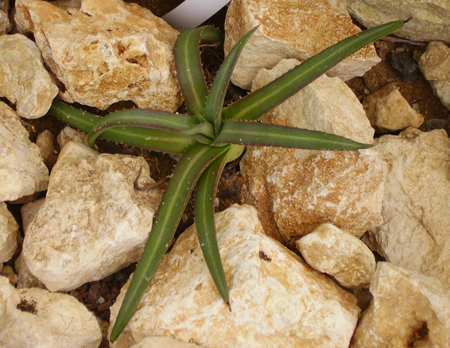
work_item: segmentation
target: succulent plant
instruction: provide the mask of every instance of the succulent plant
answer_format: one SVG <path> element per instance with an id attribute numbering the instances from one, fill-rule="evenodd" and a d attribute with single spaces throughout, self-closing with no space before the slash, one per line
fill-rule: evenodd
<path id="1" fill-rule="evenodd" d="M 162 111 L 135 109 L 118 111 L 101 118 L 56 100 L 50 110 L 50 114 L 87 133 L 89 146 L 93 146 L 98 136 L 108 140 L 160 151 L 182 155 L 165 192 L 146 246 L 129 286 L 111 334 L 112 342 L 118 337 L 130 319 L 159 266 L 170 245 L 192 192 L 197 187 L 194 210 L 196 227 L 205 260 L 220 295 L 226 304 L 230 306 L 228 288 L 215 236 L 214 217 L 214 197 L 218 182 L 225 164 L 236 159 L 243 153 L 246 145 L 291 147 L 296 148 L 338 150 L 355 150 L 371 147 L 336 135 L 291 127 L 266 124 L 256 121 L 265 113 L 278 105 L 352 53 L 372 42 L 402 27 L 404 22 L 396 21 L 361 32 L 334 45 L 316 55 L 262 88 L 225 107 L 223 105 L 232 72 L 240 53 L 256 28 L 247 33 L 235 46 L 223 62 L 209 90 L 204 78 L 200 58 L 199 45 L 201 41 L 212 43 L 221 41 L 221 34 L 216 28 L 204 27 L 185 30 L 180 34 L 175 46 L 176 68 L 188 114 L 176 114 Z"/>

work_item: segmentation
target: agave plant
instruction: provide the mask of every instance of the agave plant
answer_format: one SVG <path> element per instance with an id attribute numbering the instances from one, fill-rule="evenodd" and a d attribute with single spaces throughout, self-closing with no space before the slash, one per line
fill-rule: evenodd
<path id="1" fill-rule="evenodd" d="M 201 67 L 199 45 L 201 41 L 211 43 L 221 41 L 220 31 L 210 26 L 182 31 L 175 45 L 176 68 L 188 114 L 177 114 L 161 111 L 135 109 L 119 111 L 100 118 L 59 101 L 53 103 L 50 114 L 87 133 L 89 146 L 93 146 L 97 136 L 113 141 L 155 150 L 182 155 L 165 192 L 146 246 L 129 286 L 111 334 L 111 341 L 117 339 L 131 317 L 154 275 L 173 238 L 191 194 L 197 188 L 194 208 L 196 228 L 204 257 L 219 294 L 226 304 L 230 306 L 228 289 L 215 236 L 213 201 L 216 188 L 225 164 L 238 158 L 244 151 L 245 145 L 290 147 L 307 149 L 352 150 L 367 148 L 372 145 L 358 143 L 336 135 L 290 127 L 253 122 L 288 98 L 343 59 L 364 46 L 402 27 L 404 22 L 397 21 L 370 29 L 346 39 L 323 51 L 262 88 L 223 108 L 225 95 L 235 63 L 245 44 L 257 28 L 250 31 L 235 46 L 224 61 L 208 91 Z"/>

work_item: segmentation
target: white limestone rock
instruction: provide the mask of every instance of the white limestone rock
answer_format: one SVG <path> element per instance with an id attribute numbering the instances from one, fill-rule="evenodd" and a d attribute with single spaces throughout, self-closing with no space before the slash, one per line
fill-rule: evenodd
<path id="1" fill-rule="evenodd" d="M 363 104 L 366 114 L 372 125 L 379 133 L 389 133 L 395 131 L 404 129 L 408 127 L 412 127 L 419 128 L 424 121 L 424 117 L 410 106 L 406 99 L 404 98 L 395 84 L 392 83 L 379 90 L 365 97 Z"/>
<path id="2" fill-rule="evenodd" d="M 130 348 L 197 348 L 201 348 L 201 346 L 195 344 L 179 341 L 169 337 L 157 336 L 150 336 L 143 339 L 138 343 L 131 346 Z"/>
<path id="3" fill-rule="evenodd" d="M 85 133 L 70 127 L 71 126 L 65 126 L 58 135 L 57 138 L 57 142 L 61 150 L 68 142 L 76 142 L 82 144 L 87 145 L 87 134 Z"/>
<path id="4" fill-rule="evenodd" d="M 361 288 L 369 283 L 375 271 L 376 265 L 374 256 L 370 249 L 362 242 L 357 238 L 331 224 L 323 224 L 318 227 L 312 232 L 297 241 L 296 246 L 308 264 L 318 271 L 331 275 L 339 284 L 347 288 Z"/>
<path id="5" fill-rule="evenodd" d="M 415 41 L 425 41 L 440 40 L 450 42 L 450 29 L 447 24 L 450 20 L 450 1 L 444 0 L 350 0 L 348 8 L 350 14 L 366 27 L 370 28 L 379 25 L 392 21 L 399 20 L 409 20 L 402 29 L 395 32 L 396 36 L 403 37 Z"/>
<path id="6" fill-rule="evenodd" d="M 419 66 L 424 76 L 430 83 L 434 92 L 440 99 L 444 106 L 450 109 L 450 48 L 440 41 L 431 41 L 428 45 L 426 50 L 419 59 Z"/>
<path id="7" fill-rule="evenodd" d="M 450 140 L 444 130 L 435 130 L 425 133 L 413 128 L 409 128 L 398 136 L 387 135 L 380 137 L 377 144 L 373 149 L 388 163 L 389 169 L 385 184 L 382 207 L 383 222 L 370 231 L 370 237 L 377 250 L 387 261 L 404 268 L 430 276 L 437 277 L 445 286 L 450 287 L 450 216 L 447 211 L 450 204 Z"/>
<path id="8" fill-rule="evenodd" d="M 16 111 L 19 116 L 29 119 L 33 119 L 41 117 L 46 114 L 59 91 L 55 83 L 45 68 L 43 62 L 40 51 L 35 43 L 23 35 L 19 34 L 0 36 L 0 55 L 2 58 L 0 61 L 0 97 L 5 97 L 11 102 L 16 104 Z"/>
<path id="9" fill-rule="evenodd" d="M 66 145 L 61 152 L 52 172 L 45 202 L 28 228 L 24 241 L 22 254 L 30 271 L 52 291 L 70 290 L 78 287 L 84 283 L 101 279 L 123 268 L 139 259 L 151 228 L 153 216 L 160 199 L 160 191 L 156 189 L 145 190 L 154 182 L 150 177 L 148 165 L 143 158 L 121 155 L 100 154 L 79 143 L 71 142 Z"/>
<path id="10" fill-rule="evenodd" d="M 19 226 L 13 216 L 7 208 L 6 203 L 0 201 L 0 263 L 6 262 L 10 260 L 14 253 L 17 247 L 17 239 Z"/>
<path id="11" fill-rule="evenodd" d="M 181 105 L 182 97 L 175 71 L 173 48 L 179 33 L 160 18 L 156 17 L 148 10 L 133 3 L 126 3 L 120 0 L 82 0 L 80 8 L 65 9 L 50 2 L 39 0 L 17 0 L 15 19 L 19 30 L 24 33 L 32 32 L 46 64 L 65 88 L 59 95 L 69 103 L 77 102 L 82 104 L 104 109 L 119 101 L 133 101 L 138 107 L 174 111 Z"/>
<path id="12" fill-rule="evenodd" d="M 55 143 L 55 138 L 52 133 L 48 130 L 44 130 L 42 133 L 38 134 L 36 140 L 36 144 L 40 151 L 41 156 L 43 160 L 46 165 L 53 164 L 56 159 L 56 152 L 57 154 Z"/>
<path id="13" fill-rule="evenodd" d="M 418 347 L 450 347 L 450 291 L 437 280 L 393 265 L 385 262 L 379 262 L 369 290 L 374 297 L 369 307 L 363 314 L 352 341 L 351 348 L 368 348 L 391 347 L 399 348 Z"/>
<path id="14" fill-rule="evenodd" d="M 164 259 L 155 277 L 132 318 L 113 347 L 118 348 L 127 347 L 147 336 L 170 336 L 181 341 L 194 343 L 208 347 L 223 348 L 252 347 L 256 348 L 269 347 L 348 347 L 360 311 L 356 304 L 356 299 L 325 276 L 313 270 L 299 257 L 271 238 L 265 235 L 253 207 L 235 205 L 216 215 L 217 239 L 230 292 L 231 311 L 219 296 L 203 258 L 194 226 L 185 231 L 178 239 L 174 247 Z M 126 284 L 111 310 L 111 324 L 115 320 L 126 289 Z"/>
<path id="15" fill-rule="evenodd" d="M 227 55 L 239 39 L 256 26 L 260 26 L 247 43 L 240 56 L 233 73 L 232 80 L 234 84 L 246 89 L 250 89 L 252 81 L 261 68 L 272 68 L 283 58 L 294 58 L 303 61 L 318 53 L 324 49 L 348 37 L 361 31 L 352 21 L 348 13 L 339 10 L 327 1 L 291 0 L 234 0 L 229 5 L 225 22 L 225 51 Z M 361 76 L 380 61 L 373 46 L 369 45 L 354 54 L 327 72 L 328 76 L 339 77 L 347 81 L 356 76 Z"/>
<path id="16" fill-rule="evenodd" d="M 28 133 L 22 125 L 19 116 L 8 106 L 0 100 L 0 182 L 4 184 L 0 186 L 0 201 L 11 201 L 41 191 L 46 190 L 48 184 L 49 176 L 48 170 L 41 158 L 38 147 L 29 141 Z"/>
<path id="17" fill-rule="evenodd" d="M 28 227 L 34 218 L 37 214 L 39 210 L 44 203 L 45 202 L 45 198 L 40 198 L 38 200 L 24 204 L 20 209 L 22 221 L 22 227 L 25 234 L 28 228 Z"/>
<path id="18" fill-rule="evenodd" d="M 241 192 L 241 202 L 251 204 L 258 209 L 260 220 L 266 233 L 284 243 L 294 246 L 295 241 L 323 223 L 331 223 L 349 232 L 359 238 L 366 230 L 378 225 L 381 221 L 381 203 L 387 166 L 373 150 L 344 152 L 336 151 L 317 151 L 285 148 L 253 147 L 249 146 L 240 164 L 243 181 Z M 361 104 L 348 86 L 338 78 L 321 77 L 276 108 L 266 114 L 261 118 L 263 122 L 329 132 L 365 143 L 372 143 L 374 130 L 370 125 Z M 261 71 L 253 85 L 260 87 L 283 72 L 284 68 L 277 67 L 269 71 Z M 280 66 L 296 64 L 288 60 L 280 62 Z"/>
<path id="19" fill-rule="evenodd" d="M 88 311 L 83 305 L 74 298 L 66 294 L 52 293 L 42 289 L 26 289 L 16 290 L 5 277 L 0 276 L 0 342 L 2 347 L 9 348 L 22 348 L 29 347 L 52 348 L 58 347 L 71 348 L 98 348 L 102 339 L 99 326 L 93 314 Z"/>

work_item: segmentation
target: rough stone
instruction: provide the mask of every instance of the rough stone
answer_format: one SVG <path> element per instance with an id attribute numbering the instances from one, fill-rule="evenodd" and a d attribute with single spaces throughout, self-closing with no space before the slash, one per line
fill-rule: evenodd
<path id="1" fill-rule="evenodd" d="M 258 220 L 256 211 L 253 207 L 235 205 L 216 215 L 217 239 L 230 292 L 231 312 L 218 294 L 203 258 L 194 226 L 189 228 L 178 239 L 174 247 L 164 260 L 131 320 L 115 344 L 115 348 L 127 347 L 147 336 L 170 336 L 179 340 L 216 348 L 251 347 L 259 348 L 266 347 L 348 347 L 360 311 L 356 304 L 356 299 L 325 276 L 312 269 L 299 257 L 271 238 L 265 235 Z M 126 284 L 111 310 L 111 323 L 115 320 L 126 289 Z"/>
<path id="2" fill-rule="evenodd" d="M 55 144 L 55 138 L 52 133 L 48 130 L 44 130 L 42 133 L 38 134 L 36 140 L 36 144 L 40 150 L 40 154 L 42 158 L 44 163 L 48 166 L 53 166 L 57 158 L 56 154 L 57 152 Z"/>
<path id="3" fill-rule="evenodd" d="M 19 226 L 13 216 L 7 208 L 6 203 L 0 201 L 0 263 L 6 262 L 11 258 L 15 251 L 17 247 L 17 238 Z"/>
<path id="4" fill-rule="evenodd" d="M 347 288 L 359 288 L 364 286 L 369 283 L 375 271 L 376 265 L 374 256 L 370 249 L 362 242 L 357 238 L 331 224 L 323 224 L 318 227 L 312 232 L 297 241 L 296 246 L 308 264 L 318 271 L 331 275 L 339 284 Z"/>
<path id="5" fill-rule="evenodd" d="M 415 41 L 427 41 L 438 40 L 450 42 L 450 29 L 447 24 L 450 20 L 450 2 L 445 0 L 350 0 L 348 9 L 351 15 L 357 19 L 359 23 L 369 28 L 396 20 L 409 20 L 402 29 L 395 32 L 396 36 L 403 37 Z"/>
<path id="6" fill-rule="evenodd" d="M 370 291 L 374 297 L 368 309 L 363 314 L 352 341 L 351 348 L 369 348 L 390 347 L 395 348 L 422 347 L 450 347 L 450 291 L 440 283 L 437 279 L 428 277 L 422 275 L 385 262 L 380 262 L 370 286 Z"/>
<path id="7" fill-rule="evenodd" d="M 372 125 L 379 133 L 388 133 L 404 129 L 411 126 L 412 127 L 419 128 L 424 121 L 424 117 L 410 106 L 406 99 L 404 98 L 395 84 L 392 83 L 379 90 L 365 97 L 363 104 L 366 114 Z"/>
<path id="8" fill-rule="evenodd" d="M 372 228 L 369 235 L 379 254 L 395 265 L 430 276 L 436 276 L 445 286 L 450 287 L 450 265 L 448 261 L 450 257 L 450 217 L 446 209 L 450 204 L 450 140 L 444 130 L 435 130 L 425 133 L 413 128 L 409 128 L 398 136 L 387 135 L 380 137 L 377 144 L 373 149 L 388 163 L 389 169 L 386 180 L 383 198 L 382 209 L 383 222 L 379 226 Z"/>
<path id="9" fill-rule="evenodd" d="M 425 52 L 420 58 L 419 62 L 419 66 L 424 76 L 430 83 L 434 92 L 440 99 L 443 104 L 450 110 L 450 48 L 440 41 L 433 41 L 429 43 Z"/>
<path id="10" fill-rule="evenodd" d="M 305 87 L 282 104 L 265 115 L 265 120 L 275 123 L 279 120 L 284 123 L 286 119 L 295 120 L 295 127 L 321 131 L 348 137 L 355 141 L 372 144 L 374 131 L 360 102 L 351 89 L 340 78 L 331 78 L 323 75 Z M 294 59 L 282 59 L 273 69 L 260 69 L 253 82 L 252 91 L 258 90 L 270 82 L 297 66 L 300 62 Z"/>
<path id="11" fill-rule="evenodd" d="M 50 2 L 38 0 L 17 0 L 15 19 L 19 30 L 24 33 L 32 32 L 46 64 L 64 87 L 60 95 L 68 103 L 78 102 L 82 104 L 104 109 L 119 101 L 132 101 L 139 107 L 175 111 L 180 105 L 182 101 L 181 93 L 175 71 L 173 48 L 179 33 L 165 22 L 137 4 L 124 2 L 120 0 L 82 0 L 80 8 L 63 9 Z"/>
<path id="12" fill-rule="evenodd" d="M 47 71 L 44 66 L 39 49 L 34 42 L 23 35 L 19 34 L 0 36 L 0 55 L 2 58 L 0 61 L 0 97 L 5 97 L 11 102 L 16 104 L 16 110 L 17 114 L 24 118 L 33 119 L 41 117 L 45 115 L 49 109 L 53 100 L 57 95 L 59 90 Z"/>
<path id="13" fill-rule="evenodd" d="M 154 181 L 150 178 L 148 165 L 143 158 L 121 155 L 100 154 L 79 143 L 71 142 L 66 145 L 61 152 L 52 172 L 45 202 L 28 228 L 24 241 L 22 254 L 29 270 L 52 291 L 71 290 L 87 282 L 101 279 L 138 260 L 151 229 L 153 216 L 160 199 L 160 190 L 148 188 Z"/>
<path id="14" fill-rule="evenodd" d="M 256 26 L 261 25 L 250 39 L 243 50 L 237 63 L 232 78 L 232 83 L 249 90 L 253 79 L 261 68 L 271 68 L 284 58 L 294 58 L 303 61 L 335 43 L 361 31 L 353 22 L 347 13 L 338 10 L 326 1 L 290 0 L 233 0 L 229 6 L 225 22 L 225 52 L 228 53 L 241 37 Z M 351 56 L 327 72 L 328 76 L 339 77 L 345 80 L 362 75 L 380 61 L 373 46 L 369 45 Z"/>
<path id="15" fill-rule="evenodd" d="M 0 0 L 0 35 L 3 35 L 7 33 L 11 28 L 11 24 L 8 17 L 9 7 L 9 0 Z"/>
<path id="16" fill-rule="evenodd" d="M 202 347 L 195 344 L 183 342 L 174 339 L 169 337 L 155 336 L 150 336 L 152 337 L 147 337 L 142 340 L 138 343 L 129 348 L 192 348 L 196 348 Z"/>
<path id="17" fill-rule="evenodd" d="M 368 229 L 378 225 L 381 221 L 381 204 L 384 180 L 388 167 L 373 150 L 351 152 L 325 151 L 261 147 L 249 147 L 241 162 L 241 171 L 243 182 L 241 193 L 242 202 L 251 204 L 258 209 L 260 219 L 266 233 L 284 243 L 294 246 L 295 241 L 323 223 L 331 223 L 359 237 Z M 271 123 L 334 133 L 360 142 L 371 143 L 374 131 L 369 122 L 361 105 L 353 93 L 343 82 L 336 78 L 321 77 L 261 118 L 262 122 Z M 260 87 L 285 70 L 281 68 L 278 72 L 261 71 L 253 85 Z M 259 84 L 259 79 L 267 73 L 269 77 Z"/>
<path id="18" fill-rule="evenodd" d="M 69 142 L 73 141 L 82 144 L 87 145 L 87 134 L 85 133 L 70 127 L 71 126 L 65 126 L 58 135 L 57 138 L 57 142 L 61 150 L 68 142 Z"/>
<path id="19" fill-rule="evenodd" d="M 0 277 L 0 345 L 5 348 L 20 347 L 34 347 L 51 348 L 58 347 L 77 348 L 81 347 L 90 348 L 98 348 L 101 341 L 101 332 L 95 317 L 80 303 L 74 298 L 66 294 L 52 293 L 42 289 L 26 289 L 16 290 L 5 277 Z"/>
<path id="20" fill-rule="evenodd" d="M 47 168 L 41 159 L 38 147 L 29 141 L 28 133 L 22 125 L 19 116 L 8 106 L 0 100 L 0 182 L 6 183 L 0 187 L 0 201 L 11 201 L 47 189 L 49 176 Z"/>

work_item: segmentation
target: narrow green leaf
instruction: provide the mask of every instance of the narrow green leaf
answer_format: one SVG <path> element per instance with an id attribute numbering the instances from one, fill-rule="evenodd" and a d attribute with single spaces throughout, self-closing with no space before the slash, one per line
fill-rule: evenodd
<path id="1" fill-rule="evenodd" d="M 292 127 L 253 122 L 236 121 L 226 120 L 223 124 L 222 130 L 211 146 L 218 145 L 227 143 L 245 145 L 286 147 L 295 148 L 325 150 L 357 150 L 371 147 L 373 145 L 360 143 L 354 141 L 337 135 Z"/>
<path id="2" fill-rule="evenodd" d="M 247 42 L 257 29 L 256 27 L 251 30 L 243 37 L 239 41 L 230 52 L 222 64 L 215 78 L 210 90 L 207 100 L 205 110 L 205 117 L 208 123 L 214 124 L 215 133 L 219 134 L 222 120 L 222 116 L 221 114 L 226 93 L 233 70 L 241 52 Z"/>
<path id="3" fill-rule="evenodd" d="M 211 43 L 221 41 L 222 37 L 218 29 L 211 27 L 202 27 L 198 28 L 188 29 L 181 32 L 177 40 L 175 47 L 175 60 L 178 77 L 189 114 L 198 117 L 200 121 L 204 121 L 203 117 L 208 91 L 202 70 L 199 48 L 199 44 L 202 40 Z"/>
<path id="4" fill-rule="evenodd" d="M 203 173 L 199 180 L 196 193 L 195 208 L 195 220 L 198 237 L 203 254 L 209 270 L 220 295 L 226 304 L 229 306 L 229 295 L 228 288 L 221 260 L 216 238 L 216 233 L 214 219 L 214 204 L 215 194 L 226 160 L 227 154 L 225 153 L 215 160 Z"/>
<path id="5" fill-rule="evenodd" d="M 222 119 L 245 120 L 256 120 L 265 113 L 278 105 L 347 57 L 368 44 L 381 38 L 403 27 L 403 21 L 396 21 L 369 29 L 348 38 L 326 49 L 275 80 L 267 85 L 232 104 L 225 108 L 222 112 Z"/>
<path id="6" fill-rule="evenodd" d="M 93 128 L 88 135 L 88 145 L 93 147 L 98 136 L 109 129 L 124 126 L 137 126 L 145 128 L 159 129 L 182 135 L 184 131 L 188 130 L 197 125 L 200 122 L 195 117 L 187 115 L 175 114 L 169 112 L 141 109 L 132 109 L 128 110 L 123 110 L 114 112 L 102 118 Z"/>
<path id="7" fill-rule="evenodd" d="M 122 126 L 124 127 L 110 129 L 101 134 L 101 138 L 111 141 L 153 150 L 158 151 L 176 154 L 183 154 L 187 148 L 197 142 L 195 140 L 184 136 L 162 130 L 141 128 L 133 126 Z M 55 99 L 48 113 L 54 117 L 85 133 L 89 133 L 102 118 L 87 112 L 78 109 L 61 101 Z"/>
<path id="8" fill-rule="evenodd" d="M 229 147 L 225 147 L 215 148 L 199 144 L 195 144 L 189 148 L 181 158 L 175 170 L 163 197 L 151 232 L 142 256 L 139 262 L 124 299 L 111 333 L 111 341 L 116 340 L 130 319 L 158 268 L 163 257 L 167 251 L 194 187 L 203 171 L 217 158 L 228 151 Z"/>

